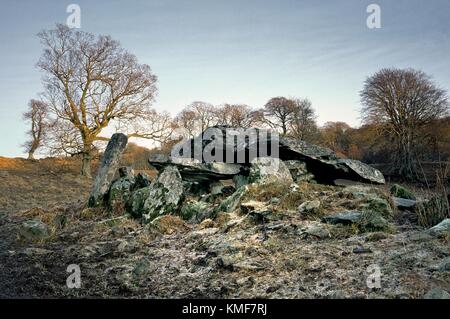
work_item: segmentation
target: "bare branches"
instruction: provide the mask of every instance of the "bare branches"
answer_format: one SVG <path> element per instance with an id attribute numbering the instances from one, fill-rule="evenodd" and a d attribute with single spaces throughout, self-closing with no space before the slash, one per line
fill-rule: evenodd
<path id="1" fill-rule="evenodd" d="M 48 105 L 42 101 L 33 99 L 28 103 L 28 111 L 23 114 L 23 119 L 30 122 L 31 127 L 27 134 L 29 138 L 24 145 L 26 152 L 28 152 L 28 158 L 33 160 L 35 151 L 41 146 L 47 133 L 48 123 L 47 117 L 48 115 Z"/>
<path id="2" fill-rule="evenodd" d="M 383 128 L 385 133 L 392 137 L 397 145 L 396 167 L 401 175 L 407 178 L 413 178 L 414 170 L 414 150 L 423 132 L 423 128 L 435 120 L 448 115 L 449 107 L 447 93 L 436 86 L 428 75 L 421 71 L 410 69 L 403 70 L 399 69 L 382 69 L 374 75 L 366 80 L 361 95 L 363 121 L 367 124 L 376 124 Z"/>
<path id="3" fill-rule="evenodd" d="M 156 92 L 156 78 L 148 65 L 139 64 L 135 56 L 125 51 L 118 42 L 107 36 L 95 36 L 89 33 L 74 30 L 62 25 L 57 25 L 56 29 L 42 32 L 38 35 L 44 47 L 43 53 L 37 65 L 44 72 L 45 96 L 55 122 L 59 127 L 62 120 L 70 124 L 77 130 L 69 132 L 71 137 L 77 131 L 83 144 L 83 154 L 89 159 L 93 141 L 99 140 L 100 133 L 114 121 L 120 121 L 123 126 L 128 127 L 136 125 L 141 125 L 147 119 L 152 122 L 155 116 L 155 111 L 150 108 Z M 157 139 L 161 139 L 165 136 L 160 127 L 152 123 L 139 135 Z M 63 139 L 68 142 L 67 149 L 72 149 L 74 139 L 63 133 Z M 90 175 L 89 168 L 83 167 L 83 175 Z"/>

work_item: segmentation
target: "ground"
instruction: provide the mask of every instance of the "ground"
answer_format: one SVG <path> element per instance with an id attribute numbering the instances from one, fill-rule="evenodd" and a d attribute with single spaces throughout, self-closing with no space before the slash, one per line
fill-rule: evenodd
<path id="1" fill-rule="evenodd" d="M 85 204 L 91 181 L 80 177 L 73 168 L 62 167 L 59 163 L 42 161 L 38 162 L 1 158 L 0 163 L 0 298 L 25 297 L 107 297 L 184 298 L 422 298 L 432 287 L 450 291 L 450 260 L 449 237 L 432 237 L 419 227 L 403 222 L 386 231 L 366 232 L 347 226 L 338 227 L 321 223 L 318 217 L 306 218 L 290 208 L 307 199 L 317 199 L 323 204 L 319 214 L 323 215 L 342 206 L 350 208 L 357 203 L 342 192 L 342 188 L 301 185 L 300 189 L 292 191 L 288 197 L 279 191 L 251 189 L 247 194 L 254 200 L 262 202 L 271 201 L 276 195 L 284 196 L 275 216 L 262 221 L 253 215 L 240 212 L 220 213 L 215 219 L 192 225 L 174 216 L 167 216 L 152 225 L 143 226 L 133 219 L 120 215 L 112 215 L 100 210 L 86 209 Z M 52 237 L 38 241 L 26 240 L 18 236 L 22 221 L 38 218 L 50 226 Z M 81 272 L 81 289 L 69 289 L 65 283 L 68 276 L 67 267 L 72 264 L 80 265 Z M 380 269 L 381 288 L 371 288 L 367 284 L 373 274 L 373 269 Z M 54 222 L 62 215 L 67 217 L 65 228 Z"/>

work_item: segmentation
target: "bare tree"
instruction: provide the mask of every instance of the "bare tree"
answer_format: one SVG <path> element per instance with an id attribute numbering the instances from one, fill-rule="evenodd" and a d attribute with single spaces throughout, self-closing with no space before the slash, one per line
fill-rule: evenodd
<path id="1" fill-rule="evenodd" d="M 313 134 L 317 129 L 315 112 L 309 99 L 301 99 L 295 98 L 291 99 L 292 103 L 292 108 L 289 123 L 289 135 L 290 135 L 297 139 L 303 140 L 307 140 L 311 138 Z"/>
<path id="2" fill-rule="evenodd" d="M 243 104 L 225 104 L 215 109 L 215 113 L 216 123 L 222 125 L 229 125 L 233 127 L 249 128 L 256 124 L 258 120 L 258 113 L 253 110 L 250 106 Z"/>
<path id="3" fill-rule="evenodd" d="M 292 115 L 294 107 L 294 102 L 290 99 L 283 97 L 274 97 L 269 100 L 265 105 L 263 110 L 264 116 L 265 121 L 271 128 L 279 130 L 282 135 L 288 134 L 289 124 L 292 119 Z"/>
<path id="4" fill-rule="evenodd" d="M 131 123 L 144 118 L 151 112 L 150 105 L 154 98 L 156 90 L 156 79 L 148 65 L 138 63 L 136 57 L 123 49 L 118 42 L 107 36 L 95 36 L 89 33 L 72 29 L 62 25 L 57 25 L 56 29 L 39 32 L 39 37 L 44 47 L 43 53 L 38 63 L 38 67 L 45 72 L 45 96 L 49 105 L 49 109 L 54 117 L 73 126 L 78 132 L 83 144 L 82 153 L 83 157 L 81 175 L 91 176 L 90 166 L 93 150 L 93 143 L 100 139 L 101 132 L 113 121 L 120 120 L 123 126 L 125 122 Z"/>
<path id="5" fill-rule="evenodd" d="M 216 113 L 216 108 L 212 104 L 200 101 L 196 101 L 185 107 L 175 118 L 175 122 L 179 128 L 181 128 L 185 130 L 187 137 L 193 137 L 199 134 L 205 130 L 209 127 L 217 124 Z"/>
<path id="6" fill-rule="evenodd" d="M 186 133 L 186 138 L 193 138 L 198 134 L 200 133 L 201 128 L 198 127 L 197 122 L 197 116 L 195 112 L 189 109 L 184 108 L 175 118 L 175 122 L 178 127 L 184 129 Z"/>
<path id="7" fill-rule="evenodd" d="M 379 124 L 392 139 L 397 148 L 394 167 L 399 174 L 408 179 L 416 178 L 415 169 L 415 148 L 422 136 L 424 127 L 436 119 L 447 115 L 449 106 L 446 91 L 438 87 L 425 72 L 412 69 L 394 69 L 383 69 L 367 79 L 361 92 L 362 111 L 363 121 L 368 124 Z"/>
<path id="8" fill-rule="evenodd" d="M 350 146 L 350 138 L 348 135 L 348 133 L 351 128 L 347 123 L 343 122 L 326 122 L 321 129 L 321 133 L 322 140 L 325 146 L 331 149 L 336 152 L 340 152 L 342 153 L 347 152 Z"/>
<path id="9" fill-rule="evenodd" d="M 34 159 L 34 155 L 37 149 L 42 145 L 46 132 L 48 126 L 47 123 L 48 108 L 47 104 L 39 100 L 31 99 L 28 105 L 28 111 L 23 114 L 23 119 L 30 122 L 31 127 L 27 134 L 29 138 L 24 144 L 25 150 L 28 154 L 28 159 Z"/>

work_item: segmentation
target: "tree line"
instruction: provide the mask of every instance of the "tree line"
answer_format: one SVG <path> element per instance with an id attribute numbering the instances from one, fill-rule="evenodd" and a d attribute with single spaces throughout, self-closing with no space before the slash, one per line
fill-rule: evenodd
<path id="1" fill-rule="evenodd" d="M 444 160 L 449 158 L 450 140 L 449 106 L 447 92 L 434 83 L 430 76 L 419 70 L 390 68 L 381 70 L 367 78 L 360 93 L 362 107 L 361 112 L 363 123 L 362 128 L 353 128 L 342 122 L 328 122 L 320 128 L 317 124 L 317 117 L 311 101 L 304 97 L 274 97 L 258 108 L 243 104 L 232 104 L 214 105 L 201 101 L 195 101 L 185 107 L 174 118 L 167 112 L 155 110 L 152 105 L 155 98 L 157 79 L 148 65 L 139 63 L 136 57 L 109 36 L 98 36 L 57 24 L 56 29 L 43 31 L 38 34 L 44 49 L 37 66 L 43 73 L 43 90 L 38 99 L 30 100 L 24 119 L 30 122 L 29 138 L 24 146 L 31 159 L 38 148 L 49 155 L 80 155 L 82 159 L 81 175 L 91 176 L 91 160 L 107 139 L 103 134 L 107 129 L 122 132 L 132 137 L 149 139 L 163 146 L 171 143 L 175 132 L 191 138 L 213 125 L 229 125 L 235 127 L 262 127 L 274 129 L 283 135 L 329 147 L 341 155 L 369 162 L 390 162 L 393 171 L 408 179 L 414 179 L 418 160 Z"/>

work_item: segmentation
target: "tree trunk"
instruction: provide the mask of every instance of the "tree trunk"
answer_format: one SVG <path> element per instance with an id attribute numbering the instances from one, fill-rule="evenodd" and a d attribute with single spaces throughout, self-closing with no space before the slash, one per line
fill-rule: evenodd
<path id="1" fill-rule="evenodd" d="M 28 154 L 28 160 L 34 160 L 34 151 L 29 151 Z"/>
<path id="2" fill-rule="evenodd" d="M 81 175 L 86 177 L 90 178 L 92 177 L 91 172 L 92 151 L 92 149 L 91 145 L 85 145 L 84 147 L 83 154 L 81 170 Z"/>
<path id="3" fill-rule="evenodd" d="M 407 133 L 406 136 L 401 137 L 399 140 L 398 150 L 399 148 L 397 163 L 398 172 L 401 176 L 407 180 L 411 181 L 417 178 L 417 174 L 415 170 L 414 158 L 413 151 L 413 147 L 410 136 Z"/>

